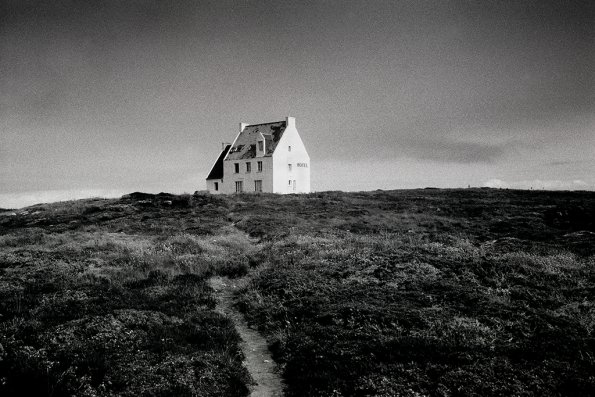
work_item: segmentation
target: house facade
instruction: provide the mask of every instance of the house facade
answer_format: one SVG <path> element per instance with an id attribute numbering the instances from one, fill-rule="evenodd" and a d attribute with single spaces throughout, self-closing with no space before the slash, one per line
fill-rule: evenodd
<path id="1" fill-rule="evenodd" d="M 264 192 L 284 194 L 310 192 L 310 159 L 297 130 L 295 118 L 288 117 L 283 121 L 260 124 L 240 124 L 240 131 L 231 145 L 225 145 L 206 179 L 208 192 L 215 194 L 223 194 L 257 192 Z"/>

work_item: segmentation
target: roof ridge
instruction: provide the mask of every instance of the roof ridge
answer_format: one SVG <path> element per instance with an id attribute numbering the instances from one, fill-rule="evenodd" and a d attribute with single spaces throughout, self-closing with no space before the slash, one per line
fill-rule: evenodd
<path id="1" fill-rule="evenodd" d="M 246 125 L 246 127 L 253 126 L 265 125 L 270 124 L 281 123 L 285 123 L 286 121 L 287 120 L 282 120 L 280 121 L 269 122 L 265 123 L 251 124 Z"/>

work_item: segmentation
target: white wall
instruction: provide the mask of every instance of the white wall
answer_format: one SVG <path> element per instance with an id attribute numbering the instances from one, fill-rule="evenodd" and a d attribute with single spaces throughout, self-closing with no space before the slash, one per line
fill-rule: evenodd
<path id="1" fill-rule="evenodd" d="M 262 157 L 258 158 L 243 160 L 224 160 L 224 175 L 222 192 L 228 194 L 235 193 L 235 181 L 243 181 L 243 186 L 244 192 L 253 193 L 255 188 L 254 180 L 262 180 L 262 188 L 263 192 L 273 192 L 273 161 L 272 157 Z M 257 161 L 263 161 L 263 168 L 262 172 L 258 172 Z M 236 174 L 234 170 L 234 163 L 240 163 L 240 172 Z M 246 173 L 246 163 L 251 162 L 251 173 Z"/>
<path id="2" fill-rule="evenodd" d="M 273 165 L 274 169 L 273 180 L 273 192 L 282 194 L 295 193 L 310 193 L 310 176 L 311 168 L 310 159 L 295 125 L 295 119 L 289 116 L 286 129 L 273 154 Z M 292 169 L 290 172 L 287 164 L 292 164 Z M 294 179 L 297 185 L 294 191 L 293 184 Z M 298 167 L 298 163 L 306 166 L 302 167 Z M 291 186 L 288 180 L 292 180 Z M 288 150 L 291 145 L 291 151 Z"/>
<path id="3" fill-rule="evenodd" d="M 213 179 L 211 180 L 207 180 L 207 190 L 212 194 L 219 194 L 223 193 L 222 190 L 222 180 L 220 179 Z M 219 190 L 217 192 L 215 189 L 215 182 L 218 182 L 219 186 Z"/>

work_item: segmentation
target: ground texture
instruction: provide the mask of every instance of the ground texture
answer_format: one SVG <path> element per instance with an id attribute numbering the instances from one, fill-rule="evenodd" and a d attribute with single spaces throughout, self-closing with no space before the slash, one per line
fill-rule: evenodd
<path id="1" fill-rule="evenodd" d="M 283 397 L 283 386 L 282 381 L 267 345 L 266 339 L 257 331 L 249 327 L 243 316 L 234 306 L 234 295 L 249 281 L 245 278 L 239 279 L 232 279 L 216 276 L 209 279 L 209 282 L 215 293 L 218 303 L 216 309 L 217 311 L 232 321 L 242 341 L 240 345 L 245 358 L 243 364 L 246 368 L 254 381 L 254 385 L 251 388 L 251 397 Z"/>
<path id="2" fill-rule="evenodd" d="M 94 199 L 37 206 L 0 212 L 0 396 L 222 396 L 273 395 L 282 389 L 287 396 L 595 396 L 595 194 L 587 192 L 545 192 L 480 189 L 445 190 L 441 189 L 349 193 L 326 192 L 295 196 L 243 195 L 225 197 L 134 193 L 118 199 Z"/>

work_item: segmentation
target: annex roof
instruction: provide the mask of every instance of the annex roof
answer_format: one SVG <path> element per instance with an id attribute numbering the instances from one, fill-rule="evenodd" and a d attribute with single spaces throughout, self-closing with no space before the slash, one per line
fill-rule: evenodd
<path id="1" fill-rule="evenodd" d="M 286 128 L 286 121 L 247 125 L 244 129 L 238 136 L 227 156 L 226 160 L 234 160 L 256 158 L 256 146 L 261 134 L 265 139 L 265 147 L 266 151 L 265 156 L 271 156 L 274 151 Z"/>
<path id="2" fill-rule="evenodd" d="M 208 180 L 215 179 L 222 179 L 224 174 L 223 161 L 224 159 L 231 147 L 231 145 L 227 144 L 221 153 L 212 168 L 209 174 L 206 179 Z"/>

